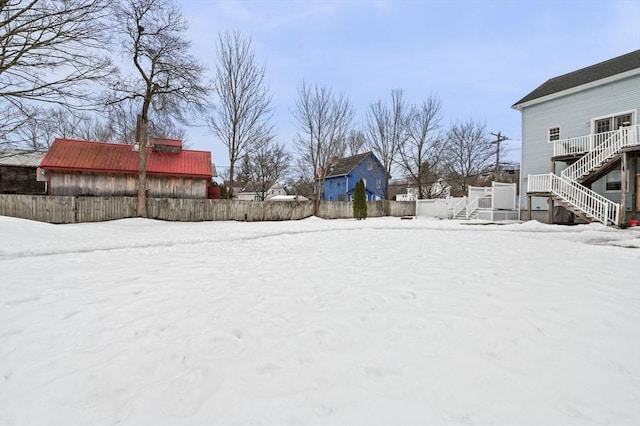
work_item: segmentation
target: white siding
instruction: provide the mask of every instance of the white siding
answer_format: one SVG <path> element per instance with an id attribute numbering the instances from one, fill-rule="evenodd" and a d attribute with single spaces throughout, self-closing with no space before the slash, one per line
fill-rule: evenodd
<path id="1" fill-rule="evenodd" d="M 587 135 L 592 132 L 590 121 L 594 118 L 633 110 L 635 123 L 640 125 L 640 75 L 635 75 L 627 78 L 542 102 L 522 109 L 522 152 L 521 175 L 521 206 L 526 206 L 526 195 L 527 175 L 549 173 L 551 169 L 552 145 L 548 143 L 548 129 L 559 125 L 562 139 Z M 532 203 L 532 209 L 547 210 L 546 200 L 541 198 L 533 198 Z M 593 184 L 593 189 L 599 192 L 602 185 Z M 559 162 L 556 172 L 560 172 L 564 166 Z"/>

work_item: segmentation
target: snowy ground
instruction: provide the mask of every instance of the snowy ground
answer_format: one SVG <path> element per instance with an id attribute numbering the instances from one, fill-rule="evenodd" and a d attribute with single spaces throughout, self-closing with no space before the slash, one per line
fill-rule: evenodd
<path id="1" fill-rule="evenodd" d="M 563 227 L 531 223 L 475 226 L 464 222 L 379 218 L 362 221 L 309 219 L 292 222 L 258 223 L 173 223 L 136 219 L 93 224 L 51 225 L 0 216 L 0 425 L 633 425 L 640 424 L 640 228 L 617 230 L 597 225 Z"/>

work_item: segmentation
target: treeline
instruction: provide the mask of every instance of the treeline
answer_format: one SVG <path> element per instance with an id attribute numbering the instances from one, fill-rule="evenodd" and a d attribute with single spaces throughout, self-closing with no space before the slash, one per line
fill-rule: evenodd
<path id="1" fill-rule="evenodd" d="M 298 127 L 293 141 L 280 141 L 274 126 L 272 98 L 267 81 L 267 67 L 256 58 L 251 38 L 234 31 L 222 32 L 217 36 L 215 66 L 211 71 L 193 55 L 187 34 L 188 24 L 175 0 L 9 0 L 0 3 L 2 25 L 0 40 L 0 148 L 16 147 L 44 151 L 55 137 L 145 144 L 148 137 L 186 138 L 185 126 L 207 126 L 227 150 L 230 164 L 223 177 L 231 182 L 238 180 L 265 188 L 274 181 L 285 181 L 299 193 L 312 193 L 321 198 L 324 173 L 334 156 L 343 157 L 371 150 L 385 167 L 387 185 L 392 174 L 417 188 L 422 198 L 434 198 L 445 186 L 437 181 L 444 177 L 455 192 L 464 192 L 475 177 L 492 169 L 497 147 L 483 124 L 472 119 L 461 120 L 444 129 L 442 123 L 442 102 L 436 94 L 430 94 L 423 102 L 408 104 L 401 89 L 391 89 L 388 97 L 371 101 L 363 123 L 355 123 L 355 110 L 348 96 L 323 83 L 299 83 L 291 117 Z M 141 171 L 141 200 L 146 175 Z M 140 150 L 142 165 L 145 150 Z"/>

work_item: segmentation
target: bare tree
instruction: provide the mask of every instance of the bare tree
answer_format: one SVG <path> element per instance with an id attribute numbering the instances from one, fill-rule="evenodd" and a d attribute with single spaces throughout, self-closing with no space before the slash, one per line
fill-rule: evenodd
<path id="1" fill-rule="evenodd" d="M 214 115 L 209 118 L 208 126 L 228 149 L 229 162 L 229 181 L 232 188 L 235 172 L 236 162 L 259 143 L 271 140 L 274 136 L 270 121 L 272 117 L 271 99 L 265 80 L 265 66 L 257 63 L 250 38 L 243 38 L 238 31 L 222 33 L 218 41 L 216 78 L 212 87 L 218 101 Z"/>
<path id="2" fill-rule="evenodd" d="M 470 184 L 474 183 L 478 176 L 491 168 L 495 150 L 486 131 L 486 125 L 469 118 L 468 120 L 455 122 L 448 131 L 446 140 L 445 161 L 450 181 L 457 186 L 457 191 L 464 194 Z"/>
<path id="3" fill-rule="evenodd" d="M 202 112 L 205 106 L 208 90 L 201 80 L 205 69 L 203 65 L 188 53 L 191 44 L 184 36 L 188 26 L 179 9 L 173 0 L 122 0 L 114 5 L 114 16 L 122 44 L 122 52 L 127 58 L 131 58 L 135 71 L 132 75 L 122 78 L 115 84 L 111 104 L 129 100 L 140 101 L 136 132 L 136 139 L 139 145 L 138 215 L 146 218 L 146 151 L 149 117 L 152 112 L 158 117 L 168 120 L 175 119 L 186 123 L 189 112 Z"/>
<path id="4" fill-rule="evenodd" d="M 336 148 L 336 155 L 339 157 L 352 156 L 361 153 L 363 149 L 366 145 L 366 139 L 364 133 L 360 131 L 356 130 L 351 130 L 348 134 L 344 139 L 339 142 Z"/>
<path id="5" fill-rule="evenodd" d="M 368 147 L 375 154 L 382 164 L 385 170 L 385 199 L 388 199 L 388 186 L 391 175 L 392 167 L 395 161 L 400 148 L 406 138 L 406 132 L 405 125 L 407 112 L 403 97 L 403 91 L 400 89 L 391 90 L 391 106 L 387 106 L 381 99 L 371 104 L 367 116 L 366 132 L 368 140 Z"/>
<path id="6" fill-rule="evenodd" d="M 253 187 L 261 202 L 267 198 L 269 189 L 276 183 L 285 181 L 291 163 L 292 157 L 286 150 L 284 145 L 269 141 L 269 142 L 261 144 L 253 151 L 245 155 L 242 165 L 242 169 L 239 174 L 245 178 L 247 183 Z"/>
<path id="7" fill-rule="evenodd" d="M 63 138 L 73 138 L 91 140 L 96 140 L 96 136 L 100 135 L 104 128 L 104 123 L 100 121 L 96 115 L 81 111 L 71 110 L 65 108 L 61 106 L 56 106 L 52 108 L 37 108 L 33 110 L 34 114 L 26 118 L 23 125 L 16 129 L 17 138 L 22 141 L 22 144 L 29 149 L 37 151 L 43 151 L 49 148 L 54 138 L 58 137 Z"/>
<path id="8" fill-rule="evenodd" d="M 23 124 L 32 125 L 26 121 L 33 116 L 35 106 L 50 103 L 77 108 L 94 106 L 95 93 L 92 89 L 94 83 L 102 81 L 115 71 L 109 58 L 103 54 L 105 46 L 105 17 L 109 0 L 0 0 L 0 117 L 0 141 L 7 142 L 10 134 Z"/>
<path id="9" fill-rule="evenodd" d="M 406 175 L 417 188 L 419 198 L 431 198 L 435 195 L 432 189 L 437 179 L 437 170 L 443 148 L 441 137 L 438 132 L 442 115 L 441 99 L 431 94 L 428 99 L 417 106 L 411 106 L 406 119 L 406 137 L 401 140 L 399 148 L 399 163 Z"/>
<path id="10" fill-rule="evenodd" d="M 296 138 L 295 143 L 300 156 L 300 160 L 314 181 L 315 211 L 318 215 L 325 175 L 324 171 L 328 169 L 332 157 L 338 154 L 341 144 L 352 128 L 354 110 L 348 98 L 341 94 L 336 94 L 327 86 L 320 86 L 316 84 L 312 87 L 303 82 L 298 89 L 298 95 L 293 113 L 299 131 Z"/>

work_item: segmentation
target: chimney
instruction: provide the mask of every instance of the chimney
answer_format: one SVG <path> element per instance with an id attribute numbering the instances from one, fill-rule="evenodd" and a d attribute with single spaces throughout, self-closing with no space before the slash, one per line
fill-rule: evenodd
<path id="1" fill-rule="evenodd" d="M 339 157 L 334 155 L 334 156 L 331 157 L 330 164 L 331 166 L 335 166 L 339 161 Z"/>
<path id="2" fill-rule="evenodd" d="M 177 139 L 155 138 L 149 138 L 149 143 L 154 151 L 162 152 L 166 152 L 179 153 L 182 149 L 182 141 Z"/>

